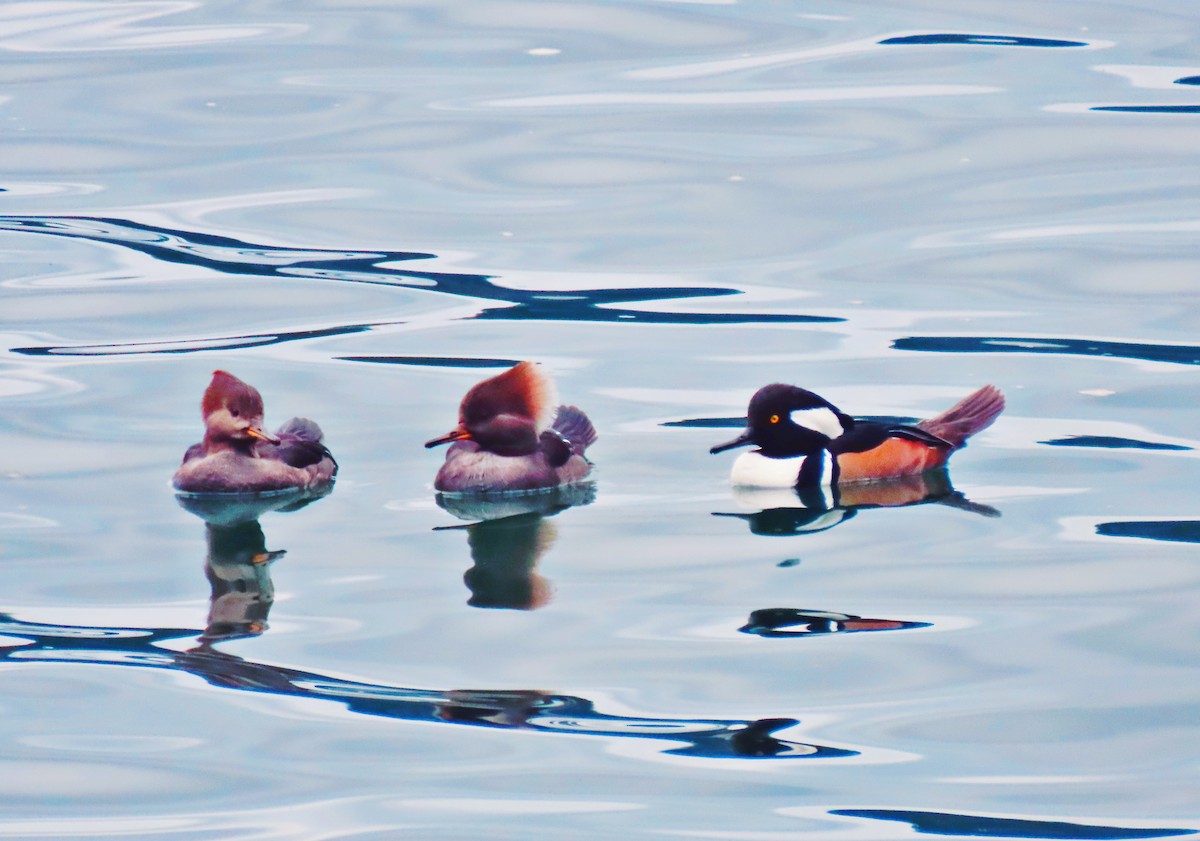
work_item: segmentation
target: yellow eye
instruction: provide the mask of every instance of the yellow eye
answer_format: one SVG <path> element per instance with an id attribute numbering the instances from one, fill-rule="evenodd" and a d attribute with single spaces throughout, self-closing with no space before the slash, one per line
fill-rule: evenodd
<path id="1" fill-rule="evenodd" d="M 780 422 L 780 417 L 778 414 L 774 414 L 769 419 L 771 424 L 776 424 Z"/>

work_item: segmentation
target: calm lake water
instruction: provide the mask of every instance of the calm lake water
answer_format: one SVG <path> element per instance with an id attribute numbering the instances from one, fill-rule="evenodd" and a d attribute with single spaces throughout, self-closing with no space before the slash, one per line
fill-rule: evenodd
<path id="1" fill-rule="evenodd" d="M 0 837 L 218 839 L 631 839 L 1149 838 L 1200 834 L 1198 338 L 1200 23 L 1193 3 L 720 2 L 413 2 L 28 0 L 0 5 L 0 792 Z M 927 418 L 988 381 L 1008 394 L 1008 411 L 927 485 L 836 512 L 805 509 L 794 495 L 749 496 L 729 486 L 730 455 L 707 454 L 737 426 L 754 389 L 773 380 L 805 385 L 854 414 Z M 499 511 L 437 503 L 431 482 L 442 457 L 421 444 L 451 428 L 463 391 L 519 359 L 539 359 L 599 429 L 594 486 Z M 329 497 L 235 525 L 211 525 L 176 501 L 168 482 L 185 448 L 201 435 L 198 401 L 213 368 L 227 368 L 261 389 L 272 427 L 299 413 L 319 420 L 342 471 Z"/>

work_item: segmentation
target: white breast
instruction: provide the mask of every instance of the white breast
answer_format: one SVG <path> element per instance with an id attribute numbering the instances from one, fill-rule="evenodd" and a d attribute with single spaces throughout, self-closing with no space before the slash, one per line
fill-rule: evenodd
<path id="1" fill-rule="evenodd" d="M 789 458 L 769 458 L 756 451 L 743 452 L 735 461 L 731 473 L 731 479 L 734 485 L 740 486 L 766 488 L 794 488 L 805 460 L 804 456 Z"/>

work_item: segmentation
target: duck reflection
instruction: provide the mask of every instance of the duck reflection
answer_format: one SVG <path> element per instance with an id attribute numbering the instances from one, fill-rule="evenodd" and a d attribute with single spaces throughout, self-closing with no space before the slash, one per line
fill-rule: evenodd
<path id="1" fill-rule="evenodd" d="M 929 627 L 931 623 L 899 620 L 868 618 L 839 612 L 786 608 L 766 608 L 753 611 L 745 625 L 738 629 L 742 633 L 751 634 L 770 638 L 803 637 L 836 633 L 854 633 L 899 630 Z"/>
<path id="2" fill-rule="evenodd" d="M 534 610 L 547 604 L 553 599 L 553 584 L 538 572 L 539 559 L 554 545 L 558 530 L 546 518 L 574 506 L 590 504 L 595 498 L 595 485 L 586 483 L 560 487 L 542 493 L 515 495 L 467 495 L 437 494 L 436 501 L 439 506 L 460 519 L 476 521 L 465 525 L 442 527 L 434 530 L 465 530 L 473 566 L 464 573 L 464 582 L 471 594 L 467 602 L 472 607 L 524 610 Z"/>
<path id="3" fill-rule="evenodd" d="M 211 588 L 210 605 L 206 629 L 198 639 L 203 646 L 227 640 L 259 636 L 267 629 L 267 617 L 274 599 L 274 589 L 270 574 L 270 564 L 285 554 L 285 550 L 267 551 L 265 537 L 258 520 L 226 526 L 206 523 L 206 538 L 208 550 L 205 566 L 205 573 Z"/>
<path id="4" fill-rule="evenodd" d="M 1001 512 L 991 506 L 973 502 L 953 488 L 947 470 L 939 469 L 920 474 L 897 477 L 890 480 L 844 484 L 832 488 L 832 505 L 819 488 L 777 489 L 734 487 L 734 499 L 743 508 L 759 510 L 742 513 L 714 512 L 714 516 L 738 518 L 746 521 L 752 533 L 770 536 L 791 536 L 824 531 L 845 522 L 864 509 L 912 506 L 933 503 L 945 505 L 989 517 L 999 517 Z"/>
<path id="5" fill-rule="evenodd" d="M 206 552 L 205 574 L 210 586 L 210 605 L 205 631 L 198 636 L 199 648 L 206 649 L 216 642 L 259 636 L 268 629 L 267 618 L 274 600 L 274 589 L 269 566 L 285 554 L 287 550 L 269 550 L 258 518 L 270 511 L 295 511 L 328 494 L 330 489 L 316 494 L 303 490 L 253 494 L 177 494 L 176 499 L 181 507 L 205 521 Z"/>

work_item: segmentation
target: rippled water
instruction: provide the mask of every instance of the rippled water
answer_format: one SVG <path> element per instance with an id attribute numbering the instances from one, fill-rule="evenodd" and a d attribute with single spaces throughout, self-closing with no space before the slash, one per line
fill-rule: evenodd
<path id="1" fill-rule="evenodd" d="M 877 839 L 914 837 L 1147 838 L 1200 833 L 1197 754 L 1197 368 L 1197 19 L 1190 4 L 584 2 L 382 3 L 31 0 L 0 5 L 0 129 L 0 523 L 1 547 L 0 837 Z M 729 487 L 729 456 L 711 456 L 760 384 L 801 383 L 854 414 L 927 418 L 987 381 L 1004 388 L 1010 408 L 942 473 L 849 497 L 833 512 Z M 595 484 L 497 511 L 436 499 L 431 484 L 441 456 L 420 446 L 452 426 L 459 397 L 474 382 L 526 357 L 540 360 L 600 430 Z M 169 476 L 199 432 L 198 397 L 218 366 L 261 389 L 271 425 L 302 413 L 319 419 L 342 470 L 331 496 L 241 521 L 171 495 Z"/>

